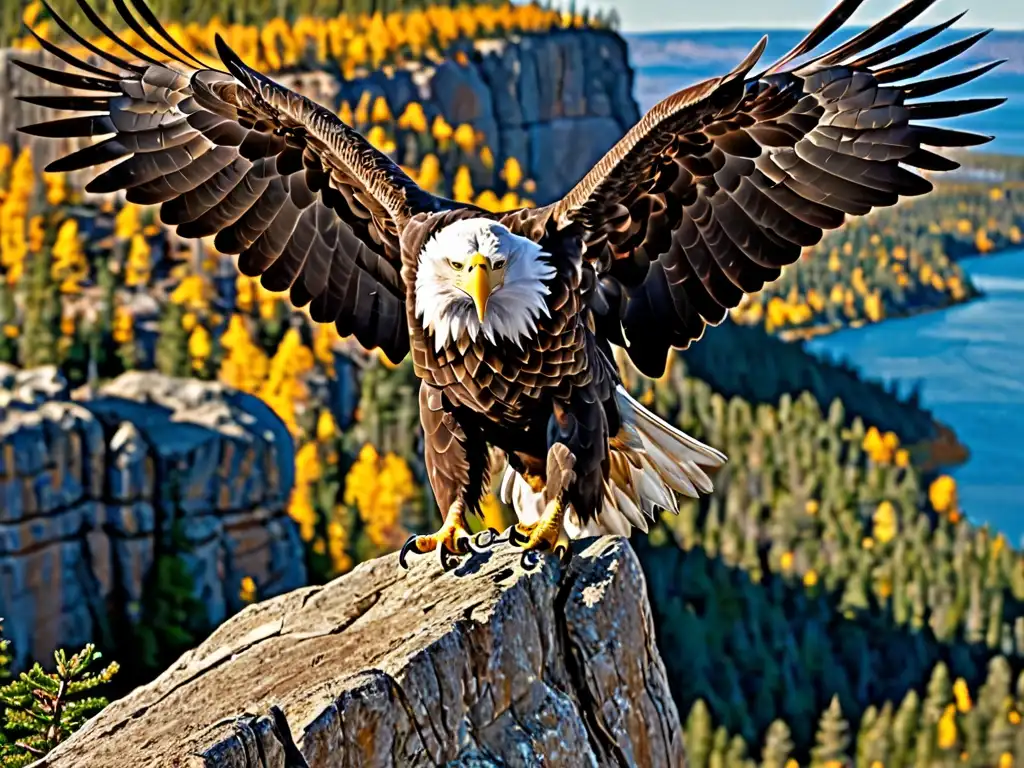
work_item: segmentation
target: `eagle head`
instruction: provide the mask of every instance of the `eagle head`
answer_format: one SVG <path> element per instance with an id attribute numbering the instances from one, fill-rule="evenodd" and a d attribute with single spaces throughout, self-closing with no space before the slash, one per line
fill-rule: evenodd
<path id="1" fill-rule="evenodd" d="M 467 337 L 475 342 L 481 334 L 490 343 L 508 339 L 523 349 L 523 343 L 537 333 L 537 319 L 550 313 L 546 300 L 550 290 L 546 283 L 557 274 L 549 260 L 550 255 L 532 240 L 516 235 L 499 222 L 482 218 L 460 219 L 440 229 L 427 240 L 420 254 L 415 284 L 415 310 L 425 329 L 433 334 L 438 353 L 446 343 L 454 343 Z"/>

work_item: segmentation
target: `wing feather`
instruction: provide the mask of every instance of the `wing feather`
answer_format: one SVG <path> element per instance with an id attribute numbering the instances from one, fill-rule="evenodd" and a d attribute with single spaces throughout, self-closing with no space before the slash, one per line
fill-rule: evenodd
<path id="1" fill-rule="evenodd" d="M 799 258 L 802 249 L 820 241 L 824 231 L 840 227 L 848 215 L 859 216 L 930 191 L 933 184 L 914 170 L 950 170 L 959 166 L 933 149 L 979 145 L 991 137 L 919 123 L 985 111 L 1004 101 L 990 98 L 945 99 L 947 91 L 984 75 L 1002 62 L 986 63 L 963 72 L 913 80 L 956 58 L 986 36 L 984 31 L 922 53 L 917 48 L 958 21 L 960 16 L 893 41 L 893 36 L 934 4 L 935 0 L 909 0 L 881 20 L 822 53 L 816 49 L 840 29 L 864 0 L 842 0 L 795 48 L 757 75 L 750 75 L 764 48 L 764 40 L 729 74 L 684 89 L 655 105 L 563 199 L 542 211 L 558 225 L 583 229 L 587 259 L 603 286 L 618 285 L 595 293 L 590 312 L 622 319 L 622 334 L 632 361 L 647 375 L 661 376 L 670 347 L 684 348 L 701 337 L 706 326 L 718 324 L 746 294 L 757 292 Z M 595 320 L 595 326 L 608 329 L 618 324 Z"/>
<path id="2" fill-rule="evenodd" d="M 99 141 L 51 163 L 47 171 L 71 171 L 107 165 L 85 188 L 94 193 L 123 191 L 130 202 L 161 205 L 160 217 L 183 237 L 214 237 L 214 245 L 224 253 L 238 254 L 241 273 L 256 277 L 270 290 L 288 291 L 295 306 L 309 306 L 313 320 L 336 323 L 341 333 L 353 333 L 365 347 L 381 347 L 391 360 L 399 362 L 408 351 L 405 292 L 401 277 L 400 234 L 406 222 L 416 215 L 456 206 L 422 190 L 393 162 L 332 113 L 248 67 L 218 36 L 215 45 L 226 71 L 210 69 L 172 37 L 142 0 L 112 0 L 126 27 L 151 50 L 168 58 L 164 64 L 136 49 L 111 29 L 87 0 L 77 0 L 87 20 L 138 64 L 99 48 L 46 5 L 57 26 L 117 73 L 78 59 L 43 39 L 41 47 L 78 71 L 52 69 L 29 60 L 16 63 L 36 78 L 59 87 L 87 91 L 88 95 L 44 94 L 19 97 L 26 102 L 47 108 L 91 114 L 24 126 L 24 133 L 50 138 L 95 137 Z"/>

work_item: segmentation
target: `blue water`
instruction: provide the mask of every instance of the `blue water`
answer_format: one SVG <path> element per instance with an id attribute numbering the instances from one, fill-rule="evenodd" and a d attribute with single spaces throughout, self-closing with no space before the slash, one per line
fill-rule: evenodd
<path id="1" fill-rule="evenodd" d="M 629 43 L 631 62 L 636 72 L 635 95 L 642 110 L 648 109 L 661 99 L 677 90 L 706 79 L 724 74 L 741 61 L 761 36 L 761 31 L 739 30 L 709 30 L 705 31 L 665 32 L 624 35 Z M 996 136 L 995 140 L 984 147 L 985 151 L 1024 155 L 1024 31 L 996 31 L 949 64 L 921 77 L 960 71 L 997 59 L 1008 59 L 1007 63 L 977 80 L 951 91 L 950 98 L 963 98 L 994 96 L 1006 97 L 1009 101 L 999 107 L 984 113 L 943 121 L 942 125 Z M 768 31 L 769 42 L 761 63 L 769 64 L 790 50 L 803 36 L 804 32 L 784 30 Z M 953 28 L 926 43 L 922 50 L 929 50 L 967 35 L 974 30 Z M 850 32 L 842 31 L 830 43 L 836 43 L 855 33 L 855 29 Z"/>
<path id="2" fill-rule="evenodd" d="M 952 471 L 958 485 L 962 506 L 973 521 L 990 523 L 1016 542 L 1024 541 L 1024 330 L 1024 249 L 993 256 L 969 259 L 960 262 L 984 297 L 971 303 L 937 312 L 839 332 L 807 343 L 809 350 L 849 360 L 868 376 L 897 382 L 906 393 L 917 380 L 921 383 L 923 404 L 941 421 L 951 426 L 972 453 L 968 463 Z"/>

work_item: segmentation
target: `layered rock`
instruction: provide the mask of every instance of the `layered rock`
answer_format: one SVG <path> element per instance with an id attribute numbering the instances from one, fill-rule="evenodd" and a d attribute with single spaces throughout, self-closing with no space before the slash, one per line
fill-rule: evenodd
<path id="1" fill-rule="evenodd" d="M 408 572 L 400 569 L 394 555 L 365 563 L 326 586 L 303 589 L 253 606 L 236 615 L 154 681 L 113 704 L 37 765 L 99 768 L 128 765 L 293 766 L 572 766 L 637 765 L 648 767 L 684 765 L 680 725 L 657 651 L 641 568 L 625 539 L 609 537 L 580 543 L 578 556 L 563 574 L 551 558 L 538 569 L 524 572 L 517 551 L 505 545 L 444 574 L 433 558 L 419 558 Z"/>
<path id="2" fill-rule="evenodd" d="M 364 90 L 385 97 L 394 113 L 399 114 L 410 101 L 417 101 L 440 114 L 452 125 L 467 123 L 480 133 L 500 164 L 508 156 L 518 159 L 526 176 L 536 181 L 535 202 L 548 203 L 563 195 L 640 117 L 632 95 L 633 77 L 624 40 L 611 30 L 557 30 L 546 34 L 514 36 L 506 40 L 479 41 L 463 65 L 451 59 L 435 67 L 423 66 L 392 72 L 379 72 L 341 84 L 335 97 L 356 103 Z M 331 91 L 306 78 L 303 84 L 323 99 Z"/>
<path id="3" fill-rule="evenodd" d="M 0 365 L 0 607 L 5 637 L 13 642 L 16 669 L 31 659 L 48 659 L 56 647 L 110 640 L 109 627 L 137 621 L 157 553 L 179 558 L 205 615 L 195 617 L 199 625 L 212 627 L 242 607 L 239 585 L 244 576 L 252 577 L 262 595 L 277 594 L 306 584 L 302 545 L 285 508 L 292 485 L 293 444 L 283 424 L 260 400 L 216 384 L 167 378 L 155 373 L 127 373 L 95 392 L 71 396 L 55 368 L 23 371 Z"/>

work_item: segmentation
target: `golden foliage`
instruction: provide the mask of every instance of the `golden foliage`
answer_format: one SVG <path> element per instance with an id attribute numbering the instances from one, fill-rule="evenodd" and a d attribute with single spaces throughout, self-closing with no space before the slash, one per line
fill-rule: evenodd
<path id="1" fill-rule="evenodd" d="M 384 550 L 397 548 L 403 541 L 406 534 L 400 523 L 400 514 L 403 506 L 411 501 L 416 490 L 412 474 L 404 459 L 392 453 L 380 457 L 375 447 L 367 442 L 361 449 L 357 459 L 350 469 L 345 484 L 344 503 L 356 507 L 365 526 L 368 537 L 378 548 Z"/>
<path id="2" fill-rule="evenodd" d="M 969 690 L 966 681 L 962 678 L 957 678 L 953 687 L 953 691 L 957 710 L 962 713 L 966 713 L 972 710 L 973 704 Z"/>
<path id="3" fill-rule="evenodd" d="M 151 268 L 150 247 L 144 235 L 137 232 L 131 238 L 125 269 L 125 285 L 131 287 L 142 286 L 148 284 L 151 274 Z"/>
<path id="4" fill-rule="evenodd" d="M 193 368 L 197 371 L 201 370 L 208 359 L 212 351 L 212 341 L 210 332 L 201 324 L 196 324 L 190 334 L 188 342 L 188 348 L 189 354 L 192 359 Z"/>
<path id="5" fill-rule="evenodd" d="M 946 750 L 955 747 L 958 739 L 958 731 L 956 721 L 956 706 L 950 703 L 946 708 L 938 723 L 938 746 L 942 749 Z"/>
<path id="6" fill-rule="evenodd" d="M 895 537 L 898 532 L 898 526 L 895 508 L 891 501 L 885 500 L 878 505 L 873 515 L 873 537 L 878 541 L 884 544 L 889 542 Z"/>
<path id="7" fill-rule="evenodd" d="M 932 482 L 929 488 L 929 500 L 934 509 L 940 513 L 946 513 L 955 510 L 957 503 L 957 488 L 955 480 L 951 477 L 947 475 L 941 475 Z"/>
<path id="8" fill-rule="evenodd" d="M 51 276 L 59 284 L 61 293 L 74 294 L 81 292 L 81 283 L 88 275 L 89 268 L 85 256 L 83 244 L 79 232 L 77 220 L 70 218 L 63 221 L 58 229 L 56 240 L 52 248 Z"/>
<path id="9" fill-rule="evenodd" d="M 255 602 L 257 598 L 257 590 L 255 580 L 250 576 L 246 576 L 241 579 L 240 586 L 239 597 L 242 602 L 248 604 Z"/>
<path id="10" fill-rule="evenodd" d="M 6 272 L 8 284 L 13 285 L 19 281 L 23 271 L 28 248 L 26 233 L 26 225 L 30 200 L 35 187 L 35 176 L 33 172 L 31 150 L 27 147 L 21 150 L 10 171 L 8 186 L 2 190 L 2 204 L 0 204 L 0 264 Z M 6 165 L 10 165 L 10 153 L 9 148 L 0 160 Z"/>
<path id="11" fill-rule="evenodd" d="M 469 169 L 465 166 L 460 166 L 456 172 L 455 179 L 453 185 L 453 196 L 456 201 L 461 202 L 472 202 L 474 196 L 474 192 Z"/>

